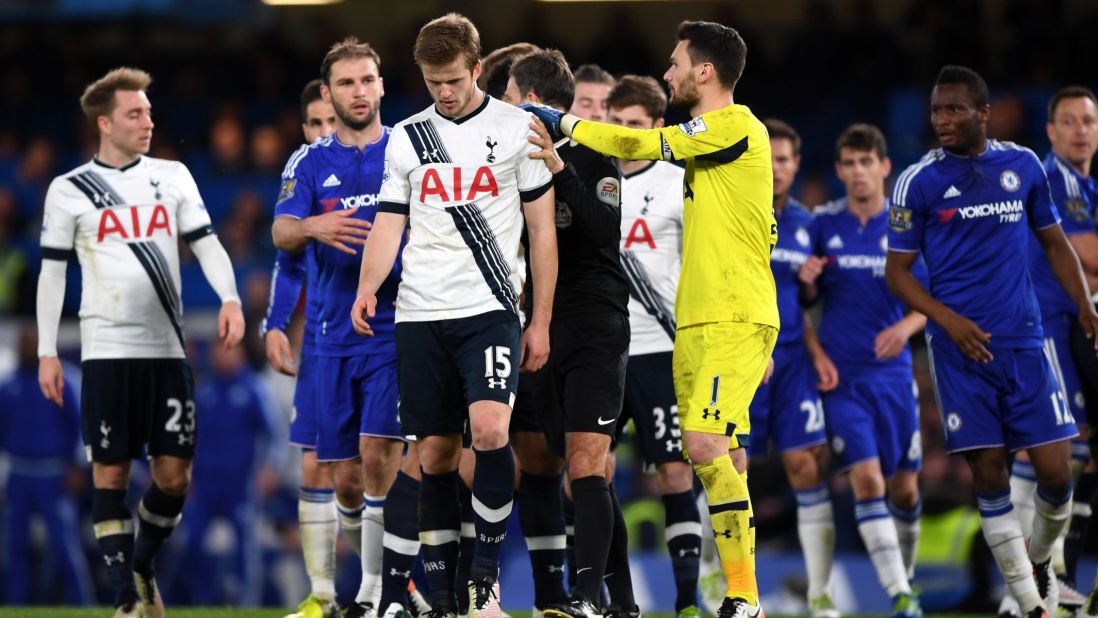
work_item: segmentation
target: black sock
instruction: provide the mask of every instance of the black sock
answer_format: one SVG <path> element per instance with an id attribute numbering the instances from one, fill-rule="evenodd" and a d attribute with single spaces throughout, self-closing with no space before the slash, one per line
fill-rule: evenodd
<path id="1" fill-rule="evenodd" d="M 560 490 L 562 475 L 536 475 L 523 472 L 521 476 L 518 496 L 520 524 L 525 537 L 532 567 L 535 592 L 534 606 L 542 610 L 549 604 L 564 602 L 568 598 L 564 588 L 565 542 L 565 527 Z"/>
<path id="2" fill-rule="evenodd" d="M 95 489 L 93 493 L 92 512 L 95 533 L 106 567 L 114 595 L 114 605 L 118 606 L 136 600 L 137 596 L 132 574 L 132 558 L 134 543 L 134 524 L 131 513 L 125 502 L 126 490 Z"/>
<path id="3" fill-rule="evenodd" d="M 470 573 L 475 553 L 476 543 L 475 517 L 472 504 L 472 491 L 459 479 L 458 487 L 461 515 L 460 543 L 459 556 L 455 577 L 457 594 L 457 614 L 462 615 L 468 615 L 469 598 L 467 592 L 467 586 L 470 579 Z"/>
<path id="4" fill-rule="evenodd" d="M 577 583 L 575 546 L 574 540 L 575 520 L 575 501 L 562 491 L 562 499 L 565 525 L 566 545 L 566 561 L 568 578 L 567 587 L 567 591 L 574 591 Z"/>
<path id="5" fill-rule="evenodd" d="M 471 572 L 471 576 L 489 576 L 494 579 L 498 577 L 500 556 L 507 531 L 509 518 L 513 507 L 515 467 L 512 451 L 509 443 L 498 449 L 486 451 L 474 450 L 476 458 L 476 468 L 472 490 L 475 521 L 476 547 Z"/>
<path id="6" fill-rule="evenodd" d="M 159 548 L 170 535 L 180 520 L 185 496 L 174 496 L 164 493 L 154 482 L 146 492 L 139 507 L 139 526 L 135 544 L 133 562 L 134 570 L 147 577 L 152 577 L 154 570 L 154 557 Z"/>
<path id="7" fill-rule="evenodd" d="M 576 511 L 575 546 L 577 575 L 574 593 L 589 601 L 598 603 L 603 582 L 603 577 L 612 537 L 608 532 L 612 531 L 614 523 L 613 505 L 605 478 L 599 474 L 571 481 L 571 488 Z"/>
<path id="8" fill-rule="evenodd" d="M 461 482 L 458 471 L 435 475 L 423 473 L 420 492 L 418 512 L 421 546 L 425 574 L 430 594 L 430 603 L 434 609 L 451 610 L 455 607 L 454 579 L 459 553 L 460 523 L 460 512 L 458 486 Z"/>
<path id="9" fill-rule="evenodd" d="M 665 533 L 676 585 L 676 595 L 675 608 L 677 612 L 691 605 L 697 605 L 697 590 L 699 575 L 702 525 L 694 494 L 691 490 L 681 493 L 664 495 L 662 499 L 665 509 Z"/>
<path id="10" fill-rule="evenodd" d="M 400 471 L 386 496 L 386 507 L 383 514 L 384 524 L 384 531 L 382 569 L 382 591 L 378 609 L 378 613 L 384 613 L 391 603 L 398 603 L 406 606 L 408 585 L 419 551 L 419 521 L 407 515 L 416 511 L 419 498 L 420 482 Z"/>
<path id="11" fill-rule="evenodd" d="M 1098 495 L 1098 473 L 1088 473 L 1084 472 L 1079 479 L 1074 491 L 1072 516 L 1064 544 L 1065 575 L 1073 585 L 1076 581 L 1077 564 L 1079 557 L 1084 549 L 1092 511 L 1095 499 Z"/>
<path id="12" fill-rule="evenodd" d="M 628 532 L 622 511 L 613 486 L 609 485 L 609 491 L 613 512 L 613 531 L 607 561 L 604 578 L 612 605 L 627 611 L 633 609 L 636 605 L 633 592 L 628 552 Z"/>

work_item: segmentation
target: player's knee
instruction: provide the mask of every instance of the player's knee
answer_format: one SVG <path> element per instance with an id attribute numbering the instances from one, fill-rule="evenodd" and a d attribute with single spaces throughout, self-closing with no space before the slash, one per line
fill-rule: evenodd
<path id="1" fill-rule="evenodd" d="M 856 498 L 862 500 L 881 497 L 885 494 L 885 482 L 878 466 L 858 464 L 851 469 L 850 476 L 851 484 Z"/>
<path id="2" fill-rule="evenodd" d="M 919 502 L 919 493 L 917 487 L 909 487 L 905 486 L 893 488 L 889 493 L 889 498 L 891 502 L 899 507 L 907 509 L 913 508 Z"/>
<path id="3" fill-rule="evenodd" d="M 657 483 L 659 492 L 664 495 L 680 493 L 691 490 L 693 486 L 693 473 L 691 467 L 684 462 L 670 462 L 657 467 Z"/>
<path id="4" fill-rule="evenodd" d="M 509 436 L 505 425 L 492 423 L 478 429 L 473 435 L 473 448 L 480 451 L 496 450 L 505 446 L 508 442 Z"/>
<path id="5" fill-rule="evenodd" d="M 166 494 L 173 496 L 184 496 L 188 492 L 190 481 L 190 475 L 186 473 L 180 473 L 182 474 L 166 475 L 156 481 L 157 487 Z"/>
<path id="6" fill-rule="evenodd" d="M 783 460 L 790 483 L 794 489 L 805 489 L 817 486 L 822 480 L 817 460 L 813 453 L 807 450 L 799 449 L 783 454 Z"/>

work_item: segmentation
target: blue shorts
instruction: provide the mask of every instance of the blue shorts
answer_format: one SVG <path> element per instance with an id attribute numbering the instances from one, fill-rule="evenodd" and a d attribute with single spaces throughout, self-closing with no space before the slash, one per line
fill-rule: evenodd
<path id="1" fill-rule="evenodd" d="M 832 392 L 823 394 L 823 407 L 826 419 L 827 431 L 837 471 L 842 471 L 862 461 L 878 459 L 885 478 L 890 478 L 899 470 L 918 471 L 921 466 L 922 447 L 915 386 L 910 372 L 881 372 L 877 375 L 863 373 L 862 378 L 857 380 L 844 379 L 844 372 L 840 369 L 839 386 Z"/>
<path id="2" fill-rule="evenodd" d="M 338 461 L 351 459 L 359 455 L 359 436 L 368 436 L 403 439 L 397 415 L 397 356 L 391 353 L 342 357 L 317 356 L 314 382 L 316 394 L 318 427 L 317 446 L 317 461 Z"/>
<path id="3" fill-rule="evenodd" d="M 773 353 L 775 371 L 769 382 L 759 387 L 750 406 L 750 425 L 751 429 L 749 453 L 752 457 L 766 455 L 769 440 L 773 440 L 779 454 L 826 443 L 825 423 L 817 388 L 817 377 L 803 342 L 796 341 L 776 346 Z"/>
<path id="4" fill-rule="evenodd" d="M 469 405 L 479 401 L 497 401 L 513 408 L 519 377 L 521 329 L 517 313 L 499 310 L 464 318 L 417 322 L 397 322 L 396 329 L 400 384 L 400 421 L 405 434 L 420 436 L 462 434 L 466 426 Z"/>
<path id="5" fill-rule="evenodd" d="M 316 360 L 316 356 L 312 354 L 307 355 L 301 354 L 293 399 L 293 414 L 290 426 L 289 442 L 306 450 L 315 450 L 317 442 L 316 392 L 313 384 Z"/>
<path id="6" fill-rule="evenodd" d="M 1010 452 L 1072 438 L 1077 435 L 1077 428 L 1055 379 L 1049 359 L 1041 348 L 991 348 L 994 360 L 984 365 L 968 359 L 948 337 L 927 335 L 928 349 L 948 452 L 1005 446 Z"/>
<path id="7" fill-rule="evenodd" d="M 1070 315 L 1062 314 L 1043 321 L 1045 351 L 1051 363 L 1053 373 L 1059 387 L 1064 393 L 1067 408 L 1078 425 L 1087 425 L 1086 408 L 1080 373 L 1076 364 L 1071 347 L 1071 329 L 1077 317 Z"/>

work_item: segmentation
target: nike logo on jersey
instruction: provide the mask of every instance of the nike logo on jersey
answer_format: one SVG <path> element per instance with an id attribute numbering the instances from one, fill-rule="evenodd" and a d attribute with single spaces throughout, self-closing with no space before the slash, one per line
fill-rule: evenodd
<path id="1" fill-rule="evenodd" d="M 600 417 L 596 420 L 600 426 L 603 426 L 608 425 L 614 423 L 616 419 L 614 418 L 610 418 L 612 419 L 605 420 Z"/>
<path id="2" fill-rule="evenodd" d="M 833 236 L 827 241 L 826 246 L 829 249 L 841 249 L 845 246 L 842 240 L 838 235 Z"/>
<path id="3" fill-rule="evenodd" d="M 946 191 L 943 196 L 943 199 L 948 199 L 962 196 L 961 193 L 955 186 L 951 185 Z"/>
<path id="4" fill-rule="evenodd" d="M 333 172 L 323 183 L 322 186 L 326 188 L 335 187 L 342 185 L 340 181 Z"/>

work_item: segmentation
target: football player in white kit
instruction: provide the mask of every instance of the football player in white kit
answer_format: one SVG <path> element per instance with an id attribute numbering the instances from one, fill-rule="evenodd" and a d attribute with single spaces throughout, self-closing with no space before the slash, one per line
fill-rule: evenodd
<path id="1" fill-rule="evenodd" d="M 416 39 L 413 53 L 435 104 L 394 126 L 387 149 L 378 213 L 366 244 L 357 298 L 350 313 L 357 332 L 370 335 L 377 302 L 375 293 L 393 264 L 407 225 L 411 227 L 402 258 L 403 272 L 396 303 L 399 409 L 403 433 L 417 435 L 422 472 L 419 509 L 423 561 L 431 593 L 432 617 L 455 617 L 454 578 L 461 524 L 457 495 L 461 435 L 468 418 L 476 461 L 472 502 L 475 513 L 476 542 L 468 585 L 470 618 L 498 618 L 498 564 L 513 499 L 514 464 L 508 439 L 508 426 L 517 386 L 518 370 L 538 370 L 549 353 L 548 331 L 556 276 L 556 245 L 552 180 L 544 164 L 527 156 L 530 115 L 484 94 L 475 83 L 481 72 L 479 34 L 468 18 L 452 13 L 425 24 Z M 529 233 L 535 306 L 525 333 L 520 331 L 518 303 L 525 273 L 521 236 L 524 214 Z"/>
<path id="2" fill-rule="evenodd" d="M 235 346 L 243 337 L 244 323 L 232 265 L 213 228 L 193 178 L 182 163 L 147 157 L 154 125 L 146 92 L 152 77 L 138 69 L 117 68 L 87 87 L 81 99 L 82 110 L 99 132 L 99 150 L 92 160 L 53 180 L 47 193 L 41 234 L 42 264 L 37 293 L 40 386 L 46 398 L 61 405 L 62 370 L 56 346 L 64 295 L 67 260 L 77 258 L 82 270 L 81 331 L 83 436 L 93 471 L 93 524 L 114 592 L 115 616 L 161 618 L 165 610 L 155 583 L 153 558 L 179 521 L 189 483 L 197 429 L 191 372 L 185 357 L 178 242 L 186 241 L 221 302 L 217 330 L 224 346 Z M 145 453 L 150 457 L 153 482 L 140 502 L 137 535 L 126 497 L 131 460 Z"/>

